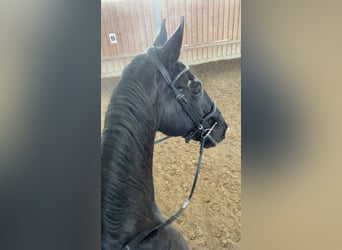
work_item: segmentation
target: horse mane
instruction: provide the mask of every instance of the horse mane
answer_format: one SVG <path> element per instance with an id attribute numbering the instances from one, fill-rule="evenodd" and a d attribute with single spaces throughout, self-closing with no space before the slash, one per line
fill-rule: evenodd
<path id="1" fill-rule="evenodd" d="M 146 85 L 151 84 L 153 80 L 151 74 L 146 74 L 149 64 L 144 61 L 145 57 L 141 55 L 134 58 L 130 64 L 126 67 L 116 88 L 113 93 L 106 115 L 104 128 L 101 141 L 102 151 L 101 161 L 102 165 L 101 175 L 102 177 L 102 191 L 101 200 L 102 232 L 103 242 L 110 242 L 111 247 L 116 241 L 118 245 L 123 244 L 122 238 L 142 229 L 138 227 L 154 225 L 159 219 L 155 212 L 157 208 L 155 208 L 152 170 L 153 148 L 154 138 L 156 127 L 156 117 L 150 95 L 146 90 Z"/>

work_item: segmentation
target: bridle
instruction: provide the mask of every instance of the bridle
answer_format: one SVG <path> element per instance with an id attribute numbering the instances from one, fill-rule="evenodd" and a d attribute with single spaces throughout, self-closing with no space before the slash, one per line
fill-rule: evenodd
<path id="1" fill-rule="evenodd" d="M 183 94 L 175 87 L 175 84 L 183 74 L 189 71 L 189 67 L 187 66 L 180 72 L 176 76 L 172 81 L 171 78 L 166 68 L 159 59 L 156 54 L 156 48 L 152 47 L 147 50 L 148 57 L 156 67 L 161 75 L 164 79 L 168 85 L 173 91 L 177 100 L 193 122 L 195 127 L 185 136 L 185 140 L 187 144 L 196 133 L 200 133 L 200 146 L 199 157 L 196 169 L 196 171 L 191 191 L 187 199 L 180 209 L 173 215 L 165 221 L 151 228 L 139 233 L 124 246 L 121 250 L 132 250 L 136 248 L 138 244 L 153 232 L 169 225 L 179 217 L 184 211 L 190 202 L 195 189 L 201 165 L 204 146 L 206 140 L 208 139 L 215 145 L 217 144 L 213 137 L 212 139 L 211 133 L 217 124 L 217 121 L 211 126 L 207 119 L 211 118 L 216 111 L 216 106 L 214 102 L 212 103 L 212 107 L 210 112 L 203 116 L 199 113 Z M 170 138 L 172 136 L 167 136 L 155 142 L 155 144 L 159 143 L 165 140 Z M 208 124 L 210 126 L 204 126 Z"/>
<path id="2" fill-rule="evenodd" d="M 163 64 L 159 59 L 156 53 L 156 48 L 152 47 L 147 50 L 148 59 L 149 58 L 158 70 L 161 75 L 164 79 L 167 84 L 172 90 L 174 94 L 176 99 L 193 122 L 195 126 L 188 133 L 185 137 L 185 141 L 188 143 L 194 135 L 198 132 L 202 133 L 205 129 L 206 125 L 211 126 L 208 121 L 213 115 L 216 111 L 216 106 L 214 102 L 212 103 L 210 112 L 203 117 L 199 112 L 185 96 L 185 95 L 180 92 L 175 86 L 176 82 L 179 80 L 182 75 L 189 71 L 189 67 L 187 66 L 177 74 L 172 81 L 171 78 L 166 68 Z M 215 140 L 208 133 L 208 139 L 215 145 L 217 144 Z"/>

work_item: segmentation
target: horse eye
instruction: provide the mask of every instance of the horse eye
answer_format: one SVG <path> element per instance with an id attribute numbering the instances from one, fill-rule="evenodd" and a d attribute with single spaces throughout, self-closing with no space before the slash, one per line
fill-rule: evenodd
<path id="1" fill-rule="evenodd" d="M 177 87 L 178 91 L 183 92 L 184 90 L 185 89 L 181 86 L 179 86 Z"/>
<path id="2" fill-rule="evenodd" d="M 198 96 L 201 92 L 201 89 L 196 89 L 193 91 L 194 95 Z"/>
<path id="3" fill-rule="evenodd" d="M 191 88 L 191 90 L 194 96 L 199 96 L 202 92 L 202 84 L 198 81 L 192 81 L 190 86 Z"/>

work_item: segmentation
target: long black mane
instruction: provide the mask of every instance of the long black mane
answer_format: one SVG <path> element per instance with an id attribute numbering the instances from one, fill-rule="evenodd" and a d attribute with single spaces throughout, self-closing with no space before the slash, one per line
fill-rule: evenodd
<path id="1" fill-rule="evenodd" d="M 143 54 L 134 59 L 130 65 L 124 71 L 118 85 L 114 91 L 106 115 L 106 119 L 102 139 L 102 199 L 101 203 L 102 217 L 102 243 L 107 244 L 121 246 L 129 235 L 134 234 L 156 224 L 162 219 L 158 217 L 157 209 L 155 205 L 154 196 L 152 171 L 153 145 L 156 128 L 156 120 L 150 95 L 146 90 L 148 85 L 153 81 L 153 74 L 147 74 L 144 72 L 153 70 L 152 66 L 146 62 Z M 125 229 L 123 225 L 128 225 Z"/>

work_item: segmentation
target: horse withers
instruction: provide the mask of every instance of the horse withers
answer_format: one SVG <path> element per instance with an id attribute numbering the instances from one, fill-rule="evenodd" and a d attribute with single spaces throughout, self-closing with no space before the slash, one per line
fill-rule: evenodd
<path id="1" fill-rule="evenodd" d="M 182 63 L 178 61 L 181 49 L 184 29 L 184 18 L 174 34 L 168 39 L 164 20 L 153 46 L 135 57 L 126 67 L 117 86 L 113 92 L 105 119 L 101 143 L 102 148 L 101 167 L 102 186 L 101 195 L 101 217 L 102 249 L 137 249 L 141 250 L 154 249 L 165 249 L 173 250 L 189 249 L 183 236 L 171 225 L 157 227 L 165 222 L 155 202 L 152 169 L 153 152 L 155 135 L 158 131 L 170 136 L 182 136 L 187 141 L 191 140 L 200 141 L 204 148 L 214 147 L 225 138 L 227 125 L 219 110 L 203 88 L 201 81 Z"/>

